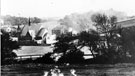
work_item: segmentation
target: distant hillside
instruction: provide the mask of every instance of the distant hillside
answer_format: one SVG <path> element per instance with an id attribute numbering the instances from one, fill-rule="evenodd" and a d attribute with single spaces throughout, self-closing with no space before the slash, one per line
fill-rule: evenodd
<path id="1" fill-rule="evenodd" d="M 41 18 L 43 24 L 45 22 L 57 21 L 63 18 L 57 17 L 53 17 L 49 18 L 43 17 L 45 18 Z"/>
<path id="2" fill-rule="evenodd" d="M 6 15 L 7 16 L 3 16 L 0 18 L 4 21 L 3 25 L 13 25 L 11 26 L 18 25 L 28 25 L 30 23 L 28 22 L 33 23 L 40 23 L 41 21 L 41 19 L 37 17 L 28 17 L 30 18 L 26 17 L 20 17 L 16 16 Z"/>

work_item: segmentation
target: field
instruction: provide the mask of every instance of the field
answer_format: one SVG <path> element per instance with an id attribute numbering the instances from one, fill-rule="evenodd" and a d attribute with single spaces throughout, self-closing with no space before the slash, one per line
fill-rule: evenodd
<path id="1" fill-rule="evenodd" d="M 70 72 L 71 69 L 75 69 L 76 71 L 77 76 L 135 76 L 135 64 L 117 64 L 113 65 L 109 64 L 105 65 L 101 64 L 93 64 L 89 65 L 68 65 L 70 66 L 63 65 L 59 65 L 59 67 L 58 67 L 64 75 L 65 76 L 72 76 Z M 39 64 L 25 64 L 21 65 L 17 64 L 18 65 L 12 65 L 4 66 L 0 67 L 2 68 L 1 75 L 4 76 L 44 76 L 44 72 L 48 71 L 49 73 L 51 68 L 52 70 L 56 65 Z M 51 76 L 50 74 L 47 76 Z"/>

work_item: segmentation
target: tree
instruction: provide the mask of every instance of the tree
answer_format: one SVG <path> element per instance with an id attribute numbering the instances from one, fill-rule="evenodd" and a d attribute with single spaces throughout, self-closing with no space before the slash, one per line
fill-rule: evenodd
<path id="1" fill-rule="evenodd" d="M 56 40 L 59 41 L 54 44 L 55 45 L 54 48 L 54 52 L 56 53 L 60 53 L 67 54 L 65 53 L 69 50 L 77 49 L 76 48 L 73 41 L 77 38 L 76 37 L 75 34 L 73 37 L 72 33 L 65 33 L 67 34 L 62 34 L 62 35 L 57 37 Z"/>
<path id="2" fill-rule="evenodd" d="M 3 18 L 4 22 L 4 24 L 11 25 L 24 25 L 28 24 L 28 18 L 24 17 L 19 17 L 7 15 L 8 16 L 4 16 Z"/>
<path id="3" fill-rule="evenodd" d="M 62 25 L 66 25 L 67 27 L 71 27 L 77 31 L 80 32 L 90 28 L 94 28 L 91 26 L 92 22 L 90 19 L 90 15 L 85 14 L 87 15 L 73 14 L 67 16 L 66 16 L 62 19 L 60 21 Z"/>
<path id="4" fill-rule="evenodd" d="M 7 33 L 2 33 L 1 38 L 1 60 L 2 64 L 12 63 L 12 59 L 13 61 L 16 56 L 17 56 L 16 53 L 13 52 L 14 49 L 19 49 L 20 48 L 17 42 L 16 41 L 12 41 L 12 39 L 11 39 L 9 34 Z"/>
<path id="5" fill-rule="evenodd" d="M 63 55 L 59 62 L 63 62 L 62 63 L 66 62 L 71 63 L 76 63 L 73 61 L 76 61 L 78 63 L 79 61 L 81 62 L 85 59 L 83 58 L 84 54 L 81 50 L 82 48 L 86 46 L 90 48 L 89 49 L 91 52 L 94 58 L 95 57 L 96 57 L 94 53 L 95 52 L 99 49 L 96 48 L 98 48 L 97 44 L 98 46 L 99 37 L 97 33 L 94 31 L 92 30 L 88 32 L 84 31 L 76 35 L 74 35 L 71 33 L 63 34 L 55 39 L 58 41 L 58 42 L 54 44 L 54 52 L 61 53 L 63 53 Z M 78 60 L 74 60 L 77 58 L 81 59 L 78 61 Z"/>
<path id="6" fill-rule="evenodd" d="M 99 38 L 100 40 L 100 38 L 97 32 L 93 30 L 91 30 L 87 32 L 85 31 L 81 32 L 78 36 L 79 42 L 78 40 L 78 45 L 80 48 L 81 50 L 81 46 L 82 47 L 86 46 L 89 47 L 90 52 L 91 52 L 93 57 L 95 58 L 96 57 L 94 53 L 94 52 L 98 52 Z"/>
<path id="7" fill-rule="evenodd" d="M 84 57 L 83 59 L 84 53 L 78 50 L 74 51 L 76 50 L 72 51 L 67 52 L 65 55 L 63 55 L 59 58 L 57 63 L 61 63 L 59 64 L 64 63 L 77 64 L 85 63 L 84 62 Z"/>
<path id="8" fill-rule="evenodd" d="M 41 21 L 41 19 L 37 17 L 33 17 L 32 19 L 31 17 L 31 22 L 34 23 L 40 23 Z"/>
<path id="9" fill-rule="evenodd" d="M 77 35 L 73 35 L 70 31 L 69 33 L 63 34 L 55 39 L 59 42 L 56 42 L 54 45 L 54 53 L 62 53 L 62 55 L 60 59 L 59 59 L 57 63 L 72 63 L 70 64 L 74 63 L 72 64 L 79 63 L 80 63 L 84 60 L 83 55 L 84 55 L 83 52 L 80 51 L 80 49 L 78 49 L 77 42 L 78 42 Z"/>
<path id="10" fill-rule="evenodd" d="M 98 33 L 103 36 L 100 37 L 102 38 L 100 42 L 100 50 L 104 55 L 105 56 L 107 57 L 105 58 L 110 58 L 110 61 L 115 62 L 113 61 L 119 59 L 119 58 L 123 53 L 124 55 L 122 56 L 125 56 L 125 52 L 126 51 L 122 50 L 122 37 L 121 33 L 122 29 L 121 27 L 117 26 L 117 17 L 114 16 L 110 17 L 107 16 L 103 14 L 96 14 L 92 16 L 92 21 L 94 22 L 94 26 L 98 27 L 97 28 Z"/>

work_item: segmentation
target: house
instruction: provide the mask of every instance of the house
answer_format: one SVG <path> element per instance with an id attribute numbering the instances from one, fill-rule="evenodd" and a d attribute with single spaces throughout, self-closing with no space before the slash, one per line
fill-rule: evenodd
<path id="1" fill-rule="evenodd" d="M 24 27 L 22 29 L 20 36 L 23 37 L 31 36 L 32 37 L 32 41 L 33 40 L 40 29 L 40 26 L 42 25 L 36 24 L 33 24 L 29 25 L 24 25 Z M 28 34 L 29 34 L 29 35 L 28 36 Z"/>
<path id="2" fill-rule="evenodd" d="M 27 40 L 31 41 L 29 40 L 36 42 L 38 44 L 45 44 L 46 42 L 46 40 L 50 40 L 51 38 L 52 33 L 50 32 L 51 30 L 49 27 L 46 26 L 49 26 L 48 23 L 41 23 L 43 24 L 39 23 L 41 24 L 32 24 L 29 26 L 30 25 L 25 25 L 22 30 L 20 36 L 19 40 L 25 40 L 29 41 Z M 50 30 L 47 29 L 49 28 Z M 50 22 L 49 24 L 51 24 Z M 46 24 L 48 25 L 45 25 Z"/>
<path id="3" fill-rule="evenodd" d="M 16 29 L 10 26 L 1 26 L 1 29 L 6 32 L 10 33 Z"/>
<path id="4" fill-rule="evenodd" d="M 47 34 L 46 40 L 46 44 L 52 44 L 57 42 L 56 39 L 56 34 L 51 35 Z"/>
<path id="5" fill-rule="evenodd" d="M 79 32 L 77 31 L 71 27 L 68 27 L 64 25 L 60 25 L 56 27 L 52 30 L 52 34 L 56 34 L 56 36 L 60 36 L 59 35 L 69 32 L 72 32 L 72 34 L 77 34 Z"/>
<path id="6" fill-rule="evenodd" d="M 0 24 L 3 25 L 4 25 L 4 20 L 2 19 L 0 19 Z"/>
<path id="7" fill-rule="evenodd" d="M 59 36 L 62 34 L 67 32 L 68 30 L 68 28 L 67 27 L 63 25 L 58 25 L 60 26 L 56 26 L 56 27 L 52 29 L 52 34 L 56 34 L 54 35 Z"/>
<path id="8" fill-rule="evenodd" d="M 70 27 L 68 28 L 68 32 L 72 32 L 72 34 L 77 34 L 78 32 L 74 29 Z"/>

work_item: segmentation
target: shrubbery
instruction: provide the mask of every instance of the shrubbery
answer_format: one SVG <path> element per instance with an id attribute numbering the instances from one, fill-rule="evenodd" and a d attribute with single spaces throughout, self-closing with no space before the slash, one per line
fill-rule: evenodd
<path id="1" fill-rule="evenodd" d="M 83 56 L 84 56 L 83 52 L 79 51 L 73 51 L 69 52 L 66 54 L 62 56 L 61 57 L 58 61 L 57 63 L 61 64 L 65 63 L 76 64 L 80 64 L 85 62 L 83 61 L 85 61 Z"/>
<path id="2" fill-rule="evenodd" d="M 52 53 L 48 53 L 46 54 L 42 57 L 40 58 L 36 58 L 38 59 L 34 60 L 34 63 L 41 63 L 50 64 L 54 64 L 55 62 L 53 58 L 51 56 L 54 54 Z"/>
<path id="3" fill-rule="evenodd" d="M 16 53 L 13 52 L 14 49 L 19 49 L 20 48 L 17 42 L 16 41 L 12 41 L 12 39 L 11 39 L 9 34 L 4 32 L 2 32 L 1 39 L 1 63 L 2 65 L 7 64 L 12 64 L 16 62 L 14 59 L 16 57 L 17 57 Z"/>

